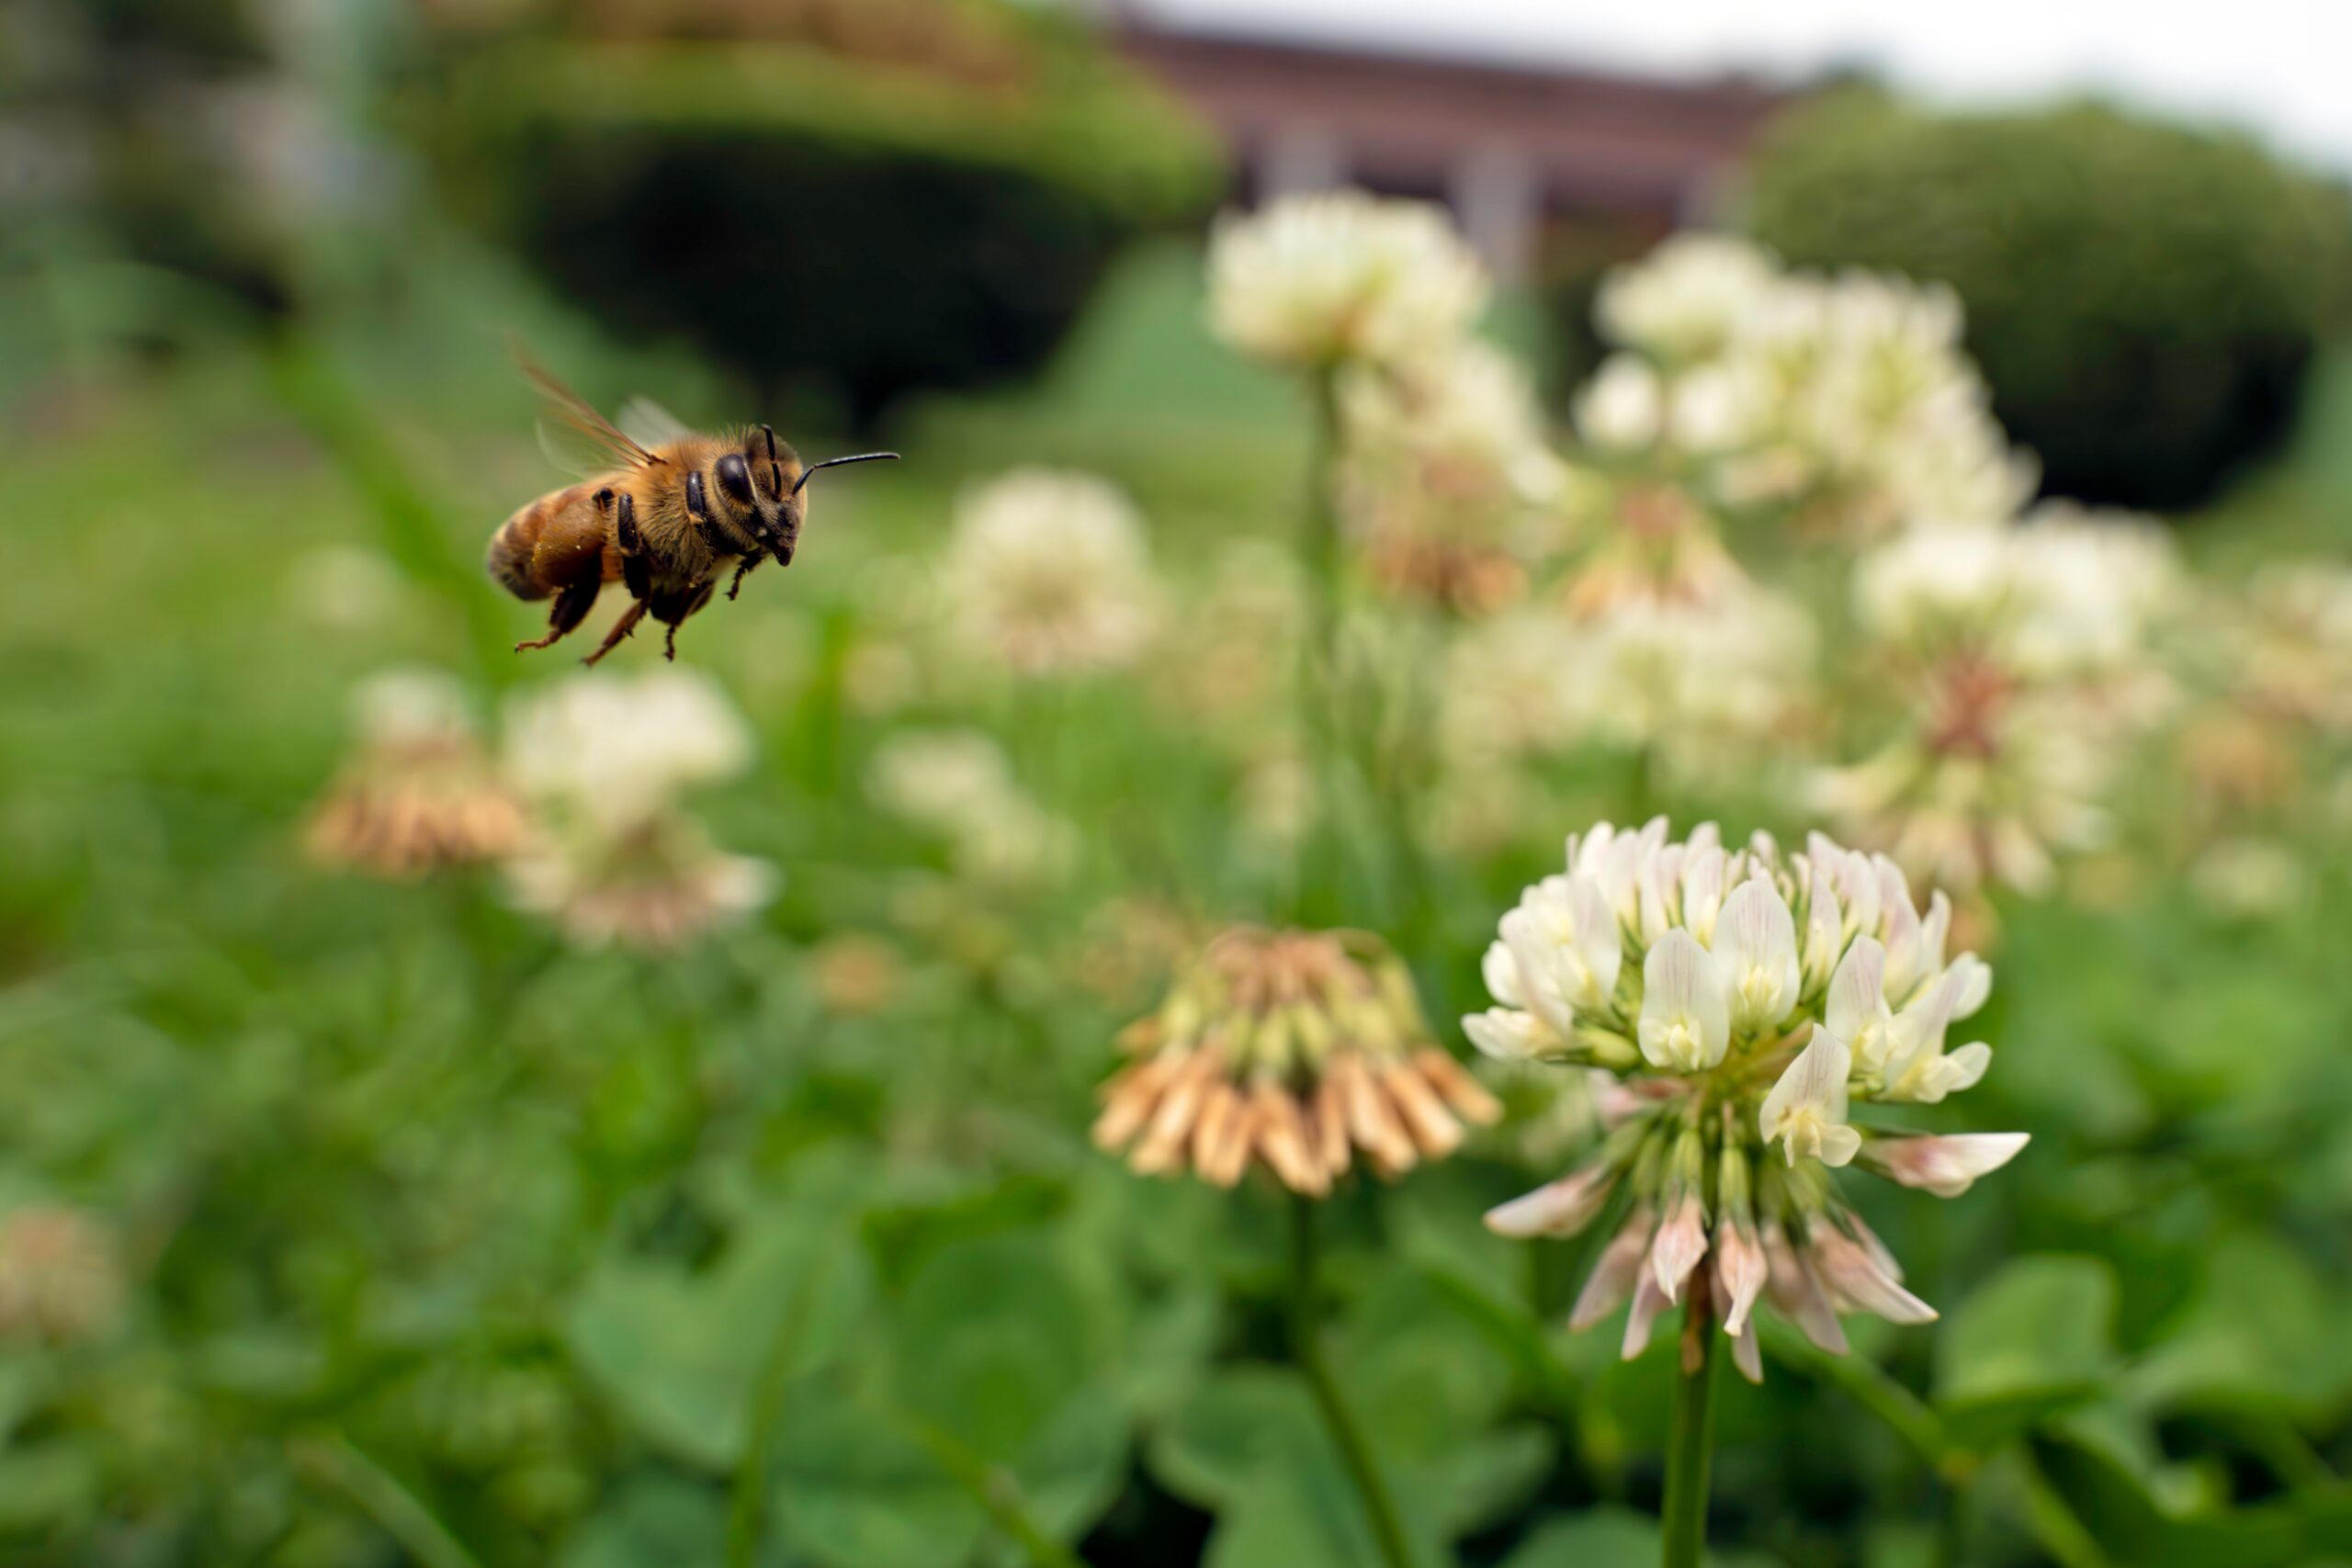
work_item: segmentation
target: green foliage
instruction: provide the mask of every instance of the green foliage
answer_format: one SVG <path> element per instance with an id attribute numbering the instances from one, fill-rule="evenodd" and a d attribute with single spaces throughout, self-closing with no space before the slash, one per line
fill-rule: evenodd
<path id="1" fill-rule="evenodd" d="M 933 66 L 858 60 L 789 42 L 530 43 L 461 61 L 422 129 L 454 201 L 616 330 L 680 337 L 769 390 L 806 387 L 841 396 L 859 420 L 911 389 L 978 386 L 1036 370 L 1071 326 L 1117 249 L 1144 230 L 1198 213 L 1214 192 L 1214 161 L 1204 137 L 1141 80 L 1074 32 L 1035 18 L 1006 40 L 1014 60 L 1006 74 L 968 81 Z"/>
<path id="2" fill-rule="evenodd" d="M 1912 109 L 1873 93 L 1853 91 L 1795 108 L 1773 128 L 1753 161 L 1746 219 L 1753 232 L 1794 265 L 1881 268 L 1953 284 L 1967 306 L 1967 341 L 1993 388 L 1995 411 L 2017 441 L 2040 454 L 2052 491 L 2090 501 L 2165 510 L 2204 503 L 2250 457 L 2276 449 L 2291 428 L 2318 345 L 2342 321 L 2342 280 L 2352 254 L 2352 217 L 2340 189 L 2295 172 L 2242 137 L 2177 129 L 2091 104 L 2028 113 L 1944 115 Z"/>

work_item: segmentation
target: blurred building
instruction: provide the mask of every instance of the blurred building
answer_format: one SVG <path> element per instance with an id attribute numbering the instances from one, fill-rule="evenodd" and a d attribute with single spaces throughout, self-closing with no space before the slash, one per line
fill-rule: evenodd
<path id="1" fill-rule="evenodd" d="M 1557 220 L 1606 221 L 1623 229 L 1664 231 L 1705 207 L 1765 119 L 1785 102 L 1785 95 L 1742 79 L 1677 83 L 1582 70 L 1411 56 L 1315 43 L 1216 34 L 1156 22 L 1146 6 L 1128 5 L 1112 10 L 1122 49 L 1221 130 L 1232 152 L 1237 194 L 1245 200 L 1341 184 L 1445 201 L 1489 262 L 1506 277 L 1525 272 L 1545 223 Z"/>

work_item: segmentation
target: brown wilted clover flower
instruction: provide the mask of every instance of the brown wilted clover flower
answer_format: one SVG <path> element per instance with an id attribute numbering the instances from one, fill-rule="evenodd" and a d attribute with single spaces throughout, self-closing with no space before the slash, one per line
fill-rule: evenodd
<path id="1" fill-rule="evenodd" d="M 1158 1011 L 1129 1027 L 1121 1043 L 1134 1059 L 1107 1083 L 1093 1138 L 1105 1151 L 1124 1150 L 1136 1171 L 1157 1175 L 1188 1166 L 1205 1181 L 1230 1188 L 1256 1158 L 1297 1193 L 1321 1197 L 1360 1150 L 1378 1173 L 1392 1178 L 1421 1161 L 1449 1156 L 1464 1139 L 1462 1122 L 1489 1123 L 1500 1111 L 1495 1099 L 1431 1040 L 1405 966 L 1375 938 L 1362 932 L 1316 932 L 1238 927 L 1215 937 Z"/>
<path id="2" fill-rule="evenodd" d="M 461 689 L 447 677 L 429 671 L 396 671 L 376 676 L 356 694 L 358 747 L 311 820 L 308 841 L 311 853 L 323 863 L 350 867 L 385 877 L 405 879 L 444 867 L 483 863 L 514 852 L 525 839 L 528 820 L 514 793 L 505 786 L 474 731 Z"/>
<path id="3" fill-rule="evenodd" d="M 0 1218 L 0 1339 L 32 1338 L 53 1344 L 76 1343 L 98 1334 L 115 1319 L 121 1306 L 125 1285 L 113 1243 L 96 1220 L 82 1210 L 63 1205 L 27 1204 Z"/>

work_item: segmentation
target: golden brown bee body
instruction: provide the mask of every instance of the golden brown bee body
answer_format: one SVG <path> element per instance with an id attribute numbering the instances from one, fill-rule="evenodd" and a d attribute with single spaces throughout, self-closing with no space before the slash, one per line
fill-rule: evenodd
<path id="1" fill-rule="evenodd" d="M 682 432 L 672 438 L 640 445 L 548 375 L 526 363 L 557 415 L 610 467 L 584 480 L 542 496 L 512 513 L 491 538 L 487 564 L 493 578 L 521 600 L 552 599 L 546 636 L 517 645 L 517 651 L 548 647 L 581 625 L 606 582 L 623 582 L 633 603 L 586 662 L 594 665 L 628 636 L 648 614 L 669 628 L 664 655 L 673 659 L 677 626 L 709 603 L 720 576 L 732 570 L 728 597 L 735 598 L 743 577 L 767 556 L 788 567 L 807 516 L 806 481 L 817 468 L 896 456 L 881 452 L 804 466 L 791 447 L 765 425 L 713 434 Z"/>

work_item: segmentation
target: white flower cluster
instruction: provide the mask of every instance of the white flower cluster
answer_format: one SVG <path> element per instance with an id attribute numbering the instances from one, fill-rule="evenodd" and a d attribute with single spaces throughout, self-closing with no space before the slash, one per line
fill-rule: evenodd
<path id="1" fill-rule="evenodd" d="M 1023 886 L 1058 874 L 1072 863 L 1079 845 L 1074 828 L 1046 811 L 1022 789 L 1001 746 L 987 734 L 972 728 L 899 732 L 887 739 L 873 758 L 867 776 L 869 795 L 888 811 L 943 834 L 949 841 L 957 871 L 978 881 L 999 886 Z"/>
<path id="2" fill-rule="evenodd" d="M 1352 367 L 1339 382 L 1340 447 L 1336 487 L 1342 514 L 1383 586 L 1476 613 L 1521 597 L 1529 570 L 1557 551 L 1566 539 L 1571 474 L 1552 449 L 1532 384 L 1514 362 L 1487 342 L 1465 338 L 1443 354 L 1408 368 Z"/>
<path id="3" fill-rule="evenodd" d="M 1456 640 L 1447 659 L 1442 711 L 1450 756 L 1474 768 L 1592 742 L 1651 752 L 1685 775 L 1720 771 L 1752 757 L 1754 744 L 1781 733 L 1809 686 L 1816 645 L 1812 618 L 1799 603 L 1758 585 L 1734 561 L 1690 498 L 1671 485 L 1625 486 L 1557 604 L 1536 604 L 1471 628 Z"/>
<path id="4" fill-rule="evenodd" d="M 1130 663 L 1148 643 L 1158 625 L 1159 605 L 1143 520 L 1130 501 L 1111 484 L 1089 475 L 1027 467 L 1012 471 L 967 493 L 959 502 L 940 576 L 953 625 L 965 647 L 1026 676 L 1110 669 Z"/>
<path id="5" fill-rule="evenodd" d="M 1901 675 L 1907 700 L 1894 732 L 1858 763 L 1816 773 L 1811 800 L 1849 835 L 1892 852 L 1913 873 L 1963 890 L 1990 878 L 2033 893 L 2050 886 L 2058 852 L 2092 848 L 2107 835 L 2106 798 L 2132 742 L 2171 706 L 2170 687 L 2152 660 L 2155 635 L 2182 600 L 2183 577 L 2169 536 L 2152 520 L 2046 504 L 2014 525 L 1923 526 L 1874 547 L 1858 560 L 1853 580 L 1856 624 L 1877 643 L 1863 657 Z"/>
<path id="6" fill-rule="evenodd" d="M 616 941 L 647 949 L 666 949 L 763 905 L 775 892 L 775 873 L 763 863 L 718 852 L 680 807 L 687 788 L 737 775 L 751 762 L 752 737 L 717 685 L 684 670 L 663 670 L 635 677 L 587 672 L 514 699 L 506 718 L 507 774 L 535 801 L 541 830 L 508 867 L 516 903 L 554 919 L 572 938 L 591 946 Z"/>
<path id="7" fill-rule="evenodd" d="M 2177 556 L 2168 533 L 2153 519 L 2124 513 L 2091 513 L 2059 502 L 2038 507 L 2016 526 L 1928 524 L 1875 547 L 1857 561 L 1853 608 L 1863 628 L 1878 636 L 1916 645 L 1963 645 L 2023 678 L 2036 679 L 2120 669 L 2144 655 L 2154 622 L 2176 602 L 2183 582 Z"/>
<path id="8" fill-rule="evenodd" d="M 1489 1226 L 1515 1236 L 1574 1235 L 1618 1204 L 1624 1214 L 1571 1318 L 1586 1327 L 1631 1299 L 1625 1355 L 1639 1353 L 1658 1314 L 1687 1298 L 1731 1335 L 1744 1372 L 1761 1375 L 1751 1312 L 1764 1293 L 1826 1350 L 1845 1348 L 1837 1313 L 1864 1309 L 1901 1323 L 1928 1321 L 1934 1310 L 1901 1287 L 1901 1269 L 1839 1195 L 1828 1169 L 1855 1163 L 1900 1183 L 1951 1197 L 2018 1152 L 2025 1136 L 1899 1134 L 1852 1122 L 1853 1103 L 1933 1105 L 1979 1081 L 1992 1058 L 1984 1043 L 1950 1043 L 1951 1027 L 1982 1009 L 1992 972 L 1972 953 L 1946 956 L 1952 908 L 1939 893 L 1921 910 L 1898 866 L 1813 834 L 1804 852 L 1786 854 L 1765 834 L 1729 849 L 1711 823 L 1675 843 L 1661 818 L 1637 831 L 1604 825 L 1567 840 L 1566 870 L 1532 886 L 1502 921 L 1483 969 L 1497 1007 L 1464 1020 L 1472 1043 L 1491 1057 L 1605 1071 L 1619 1079 L 1600 1099 L 1606 1134 L 1595 1156 L 1563 1179 L 1492 1211 Z"/>
<path id="9" fill-rule="evenodd" d="M 1595 307 L 1600 327 L 1620 346 L 1576 401 L 1579 431 L 1601 455 L 1666 457 L 1722 505 L 1784 507 L 1810 526 L 1855 535 L 1878 535 L 1930 517 L 1996 520 L 2012 515 L 2033 487 L 2033 464 L 2007 445 L 1978 371 L 1961 345 L 1962 309 L 1949 288 L 1855 271 L 1830 276 L 1787 272 L 1762 249 L 1725 236 L 1681 235 L 1605 280 Z"/>
<path id="10" fill-rule="evenodd" d="M 1359 192 L 1332 192 L 1285 198 L 1252 215 L 1222 219 L 1213 235 L 1208 262 L 1208 317 L 1216 334 L 1238 353 L 1268 363 L 1295 368 L 1334 369 L 1345 364 L 1409 365 L 1438 356 L 1449 349 L 1485 306 L 1490 288 L 1483 269 L 1440 207 L 1375 198 Z"/>

